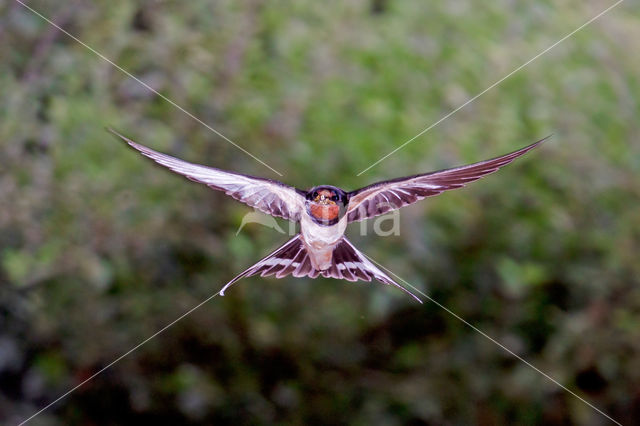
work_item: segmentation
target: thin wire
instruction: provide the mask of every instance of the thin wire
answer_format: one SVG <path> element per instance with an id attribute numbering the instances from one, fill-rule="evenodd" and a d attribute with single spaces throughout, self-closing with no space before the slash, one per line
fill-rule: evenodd
<path id="1" fill-rule="evenodd" d="M 172 105 L 234 146 L 278 175 L 283 176 L 281 173 L 239 145 L 197 117 L 188 111 L 129 72 L 115 63 L 111 60 L 82 41 L 40 13 L 24 3 L 20 0 L 14 0 L 18 3 L 75 41 L 96 55 L 116 68 L 129 77 L 133 79 L 158 96 Z"/>
<path id="2" fill-rule="evenodd" d="M 537 372 L 599 413 L 616 424 L 622 426 L 622 424 L 611 417 L 603 411 L 586 400 L 573 391 L 566 387 L 558 381 L 523 358 L 498 341 L 487 334 L 455 313 L 402 278 L 395 273 L 365 254 L 367 258 L 408 286 L 415 290 L 436 305 L 475 331 L 501 348 L 505 351 Z"/>
<path id="3" fill-rule="evenodd" d="M 18 426 L 21 426 L 28 422 L 41 413 L 66 397 L 111 367 L 118 362 L 123 359 L 142 346 L 190 314 L 215 297 L 219 295 L 220 291 L 207 298 L 155 333 L 141 342 L 119 357 L 80 383 L 66 392 L 62 395 L 26 419 L 21 422 Z"/>
<path id="4" fill-rule="evenodd" d="M 450 112 L 431 125 L 426 128 L 416 135 L 363 170 L 356 175 L 359 176 L 366 172 L 416 139 L 472 102 L 481 96 L 537 59 L 567 39 L 623 2 L 625 0 L 618 0 L 617 2 L 600 13 L 553 44 L 505 76 L 500 79 L 478 94 L 454 110 Z"/>

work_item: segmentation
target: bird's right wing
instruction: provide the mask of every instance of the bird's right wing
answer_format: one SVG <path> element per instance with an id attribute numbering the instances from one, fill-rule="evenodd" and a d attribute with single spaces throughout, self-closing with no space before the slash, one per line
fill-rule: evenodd
<path id="1" fill-rule="evenodd" d="M 213 189 L 222 191 L 233 198 L 272 216 L 276 216 L 295 221 L 300 220 L 300 216 L 303 211 L 305 202 L 304 192 L 293 187 L 284 184 L 278 181 L 230 172 L 210 167 L 190 163 L 153 150 L 137 143 L 123 136 L 111 129 L 107 129 L 112 133 L 122 139 L 130 146 L 157 163 L 194 181 L 205 184 Z"/>

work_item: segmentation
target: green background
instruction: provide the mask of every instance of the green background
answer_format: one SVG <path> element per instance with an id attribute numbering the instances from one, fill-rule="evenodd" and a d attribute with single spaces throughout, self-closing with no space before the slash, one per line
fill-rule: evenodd
<path id="1" fill-rule="evenodd" d="M 418 2 L 385 0 L 315 1 L 29 1 L 31 6 L 282 173 L 280 177 L 15 2 L 0 2 L 0 423 L 17 424 L 220 289 L 224 283 L 288 238 L 271 229 L 252 223 L 234 235 L 249 207 L 153 165 L 103 130 L 108 125 L 150 147 L 190 161 L 281 180 L 301 188 L 328 183 L 350 190 L 378 180 L 470 163 L 510 152 L 553 132 L 553 139 L 503 170 L 471 185 L 401 210 L 399 237 L 359 236 L 359 224 L 348 231 L 357 247 L 623 424 L 640 419 L 640 60 L 640 9 L 636 3 L 623 3 L 363 175 L 357 173 L 614 3 L 601 1 Z M 31 424 L 212 424 L 333 423 L 368 424 L 610 424 L 607 419 L 431 302 L 420 305 L 398 290 L 375 283 L 253 277 L 246 279 L 176 324 L 34 419 Z"/>

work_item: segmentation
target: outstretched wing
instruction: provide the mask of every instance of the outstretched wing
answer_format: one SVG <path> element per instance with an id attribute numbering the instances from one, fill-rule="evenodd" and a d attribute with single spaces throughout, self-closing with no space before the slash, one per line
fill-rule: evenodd
<path id="1" fill-rule="evenodd" d="M 420 302 L 423 303 L 418 297 L 394 281 L 372 263 L 345 238 L 338 243 L 333 252 L 332 264 L 328 269 L 319 271 L 313 267 L 305 245 L 301 238 L 300 233 L 273 252 L 229 281 L 220 291 L 221 296 L 232 285 L 242 278 L 256 275 L 265 276 L 275 275 L 276 278 L 282 278 L 289 275 L 296 277 L 305 277 L 315 278 L 321 275 L 328 278 L 344 279 L 350 281 L 356 281 L 361 280 L 369 282 L 375 279 L 385 284 L 395 286 L 404 291 Z"/>
<path id="2" fill-rule="evenodd" d="M 153 150 L 137 143 L 112 130 L 107 130 L 124 140 L 130 146 L 157 163 L 194 181 L 205 184 L 213 189 L 222 191 L 237 200 L 268 214 L 296 221 L 300 220 L 300 215 L 303 210 L 305 201 L 304 192 L 293 187 L 284 184 L 278 181 L 230 172 L 210 167 L 190 163 Z"/>
<path id="3" fill-rule="evenodd" d="M 380 215 L 416 202 L 430 196 L 438 195 L 444 191 L 463 187 L 468 183 L 479 179 L 496 171 L 544 142 L 548 137 L 519 150 L 496 158 L 460 167 L 379 182 L 348 193 L 349 202 L 347 210 L 348 222 L 358 221 Z"/>

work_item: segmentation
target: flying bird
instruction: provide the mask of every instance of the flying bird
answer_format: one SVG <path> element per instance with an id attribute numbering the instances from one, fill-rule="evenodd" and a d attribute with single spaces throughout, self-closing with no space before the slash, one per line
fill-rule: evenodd
<path id="1" fill-rule="evenodd" d="M 511 153 L 485 161 L 459 167 L 378 182 L 350 192 L 331 185 L 320 185 L 307 190 L 301 190 L 275 180 L 242 174 L 187 162 L 156 151 L 135 142 L 112 130 L 107 129 L 140 153 L 176 173 L 225 193 L 233 198 L 267 214 L 300 223 L 300 232 L 280 247 L 229 281 L 220 291 L 221 296 L 232 285 L 242 278 L 257 275 L 281 278 L 287 276 L 315 278 L 319 276 L 356 281 L 361 280 L 369 282 L 373 279 L 400 289 L 422 303 L 418 297 L 396 282 L 371 262 L 345 238 L 344 233 L 348 223 L 363 220 L 377 216 L 449 190 L 459 188 L 496 171 L 544 142 L 548 137 Z"/>

